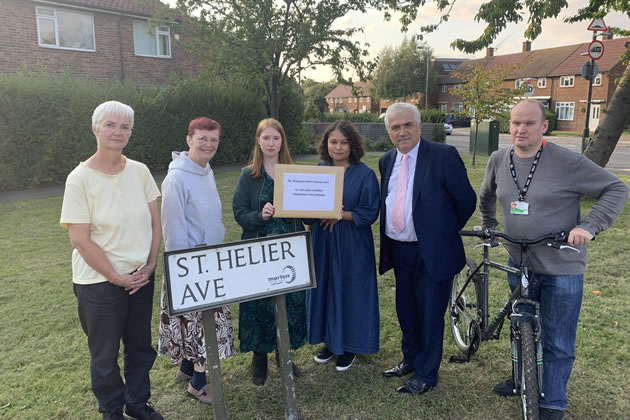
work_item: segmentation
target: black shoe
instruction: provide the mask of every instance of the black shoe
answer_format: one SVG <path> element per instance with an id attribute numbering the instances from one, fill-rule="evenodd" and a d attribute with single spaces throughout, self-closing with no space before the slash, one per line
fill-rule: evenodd
<path id="1" fill-rule="evenodd" d="M 336 370 L 339 371 L 344 371 L 350 368 L 355 360 L 357 356 L 353 353 L 349 352 L 344 352 L 344 354 L 340 356 L 337 357 L 336 364 Z"/>
<path id="2" fill-rule="evenodd" d="M 495 393 L 501 396 L 507 397 L 512 396 L 516 396 L 517 392 L 516 387 L 512 379 L 511 378 L 497 384 L 493 389 Z"/>
<path id="3" fill-rule="evenodd" d="M 383 376 L 388 377 L 400 377 L 408 375 L 414 371 L 413 367 L 408 362 L 403 359 L 397 366 L 386 370 L 382 372 Z"/>
<path id="4" fill-rule="evenodd" d="M 129 419 L 142 420 L 164 420 L 163 416 L 159 412 L 155 411 L 151 405 L 148 403 L 142 407 L 138 409 L 134 410 L 129 407 L 125 407 L 124 415 Z"/>
<path id="5" fill-rule="evenodd" d="M 316 362 L 322 364 L 326 363 L 332 359 L 335 355 L 334 353 L 330 351 L 327 347 L 325 347 L 320 351 L 318 352 L 316 356 L 314 356 L 315 363 Z"/>
<path id="6" fill-rule="evenodd" d="M 539 419 L 542 420 L 565 420 L 564 411 L 560 410 L 556 410 L 548 408 L 542 408 L 542 406 L 539 410 Z"/>
<path id="7" fill-rule="evenodd" d="M 102 413 L 102 419 L 105 420 L 122 420 L 124 419 L 123 415 L 122 410 L 121 411 L 111 412 L 106 412 Z"/>
<path id="8" fill-rule="evenodd" d="M 415 378 L 413 378 L 400 387 L 396 388 L 396 392 L 401 393 L 405 393 L 414 395 L 418 394 L 422 394 L 430 391 L 433 387 Z"/>
<path id="9" fill-rule="evenodd" d="M 260 386 L 264 385 L 267 378 L 267 354 L 254 351 L 252 359 L 252 381 L 254 385 Z"/>

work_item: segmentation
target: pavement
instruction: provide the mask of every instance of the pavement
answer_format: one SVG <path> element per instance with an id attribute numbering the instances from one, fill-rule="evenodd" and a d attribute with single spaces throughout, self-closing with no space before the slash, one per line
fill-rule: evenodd
<path id="1" fill-rule="evenodd" d="M 41 186 L 27 189 L 10 191 L 0 191 L 0 203 L 62 195 L 64 191 L 64 185 L 55 184 L 53 185 Z M 606 168 L 615 173 L 619 173 L 630 174 L 630 134 L 624 134 L 619 141 L 616 148 L 607 165 Z M 469 153 L 469 128 L 455 128 L 452 135 L 447 136 L 446 143 L 455 146 L 462 153 Z M 579 153 L 581 146 L 581 137 L 557 136 L 547 137 L 547 140 Z M 230 165 L 212 167 L 216 173 L 235 170 L 244 167 L 246 163 Z M 508 147 L 512 143 L 509 134 L 501 134 L 499 140 L 499 148 Z M 317 155 L 301 155 L 293 157 L 295 161 L 311 160 L 317 159 Z M 166 171 L 158 171 L 153 173 L 154 177 L 158 183 L 162 181 L 166 174 Z M 369 152 L 369 154 L 379 154 L 382 152 Z"/>

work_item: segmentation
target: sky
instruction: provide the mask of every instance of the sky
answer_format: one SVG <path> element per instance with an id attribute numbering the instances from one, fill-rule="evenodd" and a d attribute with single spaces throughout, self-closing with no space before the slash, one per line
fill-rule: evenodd
<path id="1" fill-rule="evenodd" d="M 382 13 L 371 9 L 365 13 L 350 13 L 334 23 L 335 28 L 362 27 L 364 31 L 354 38 L 360 42 L 370 44 L 369 50 L 371 59 L 375 58 L 382 49 L 389 46 L 398 46 L 404 38 L 418 32 L 421 26 L 438 22 L 440 14 L 431 0 L 427 0 L 427 4 L 419 11 L 418 16 L 405 35 L 400 30 L 401 25 L 395 15 L 389 22 L 384 21 Z M 473 55 L 466 55 L 448 46 L 456 38 L 471 40 L 475 39 L 484 31 L 484 22 L 478 23 L 474 21 L 474 17 L 485 0 L 457 0 L 448 22 L 443 22 L 436 32 L 424 36 L 425 40 L 433 50 L 434 57 L 478 58 L 485 56 L 485 49 Z M 569 24 L 563 22 L 564 18 L 573 15 L 578 9 L 587 5 L 589 0 L 569 0 L 570 7 L 562 10 L 558 18 L 543 21 L 543 31 L 532 43 L 533 50 L 592 41 L 592 32 L 586 30 L 590 21 Z M 527 16 L 524 16 L 524 21 L 519 24 L 510 24 L 497 38 L 494 43 L 495 55 L 521 52 L 526 26 Z M 331 68 L 321 66 L 313 70 L 306 71 L 301 75 L 321 82 L 334 78 Z M 620 13 L 615 13 L 604 17 L 606 25 L 630 28 L 630 23 L 627 17 Z M 353 77 L 352 72 L 345 72 L 345 77 Z M 168 3 L 174 4 L 174 0 L 162 0 Z"/>

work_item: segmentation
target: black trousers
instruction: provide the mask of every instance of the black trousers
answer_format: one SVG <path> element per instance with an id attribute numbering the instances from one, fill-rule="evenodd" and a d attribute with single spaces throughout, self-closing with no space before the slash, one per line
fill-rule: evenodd
<path id="1" fill-rule="evenodd" d="M 436 386 L 438 379 L 438 373 L 442 356 L 444 325 L 444 316 L 450 295 L 451 279 L 447 279 L 439 281 L 431 277 L 421 256 L 416 242 L 406 242 L 392 241 L 392 249 L 393 261 L 396 283 L 396 310 L 402 333 L 402 340 L 401 347 L 404 359 L 414 367 L 415 378 L 431 386 Z"/>
<path id="2" fill-rule="evenodd" d="M 98 401 L 100 412 L 120 411 L 124 404 L 133 409 L 141 408 L 150 399 L 150 387 L 149 372 L 156 357 L 151 341 L 151 324 L 154 288 L 154 274 L 149 283 L 132 295 L 120 287 L 108 282 L 86 285 L 73 284 L 78 303 L 78 313 L 82 328 L 87 336 L 90 355 L 90 369 L 92 389 Z M 121 377 L 118 359 L 121 338 L 124 346 L 124 383 Z"/>

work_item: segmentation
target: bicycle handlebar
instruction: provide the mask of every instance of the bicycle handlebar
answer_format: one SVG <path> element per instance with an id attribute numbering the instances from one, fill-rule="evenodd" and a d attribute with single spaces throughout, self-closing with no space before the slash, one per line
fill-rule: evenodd
<path id="1" fill-rule="evenodd" d="M 487 228 L 482 230 L 472 230 L 474 231 L 462 230 L 458 232 L 462 236 L 474 236 L 483 239 L 487 239 L 494 243 L 494 238 L 502 238 L 511 243 L 522 245 L 533 245 L 547 240 L 551 240 L 555 242 L 566 242 L 568 237 L 567 233 L 563 231 L 547 234 L 531 240 L 523 239 L 516 239 L 500 232 L 496 232 Z"/>

